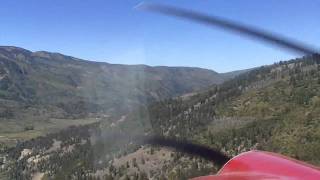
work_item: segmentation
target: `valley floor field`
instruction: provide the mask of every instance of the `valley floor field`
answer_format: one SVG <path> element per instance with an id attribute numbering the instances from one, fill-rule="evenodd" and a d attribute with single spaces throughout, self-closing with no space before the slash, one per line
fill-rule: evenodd
<path id="1" fill-rule="evenodd" d="M 70 126 L 73 126 L 89 124 L 97 122 L 101 120 L 100 118 L 94 118 L 72 119 L 57 119 L 51 118 L 45 121 L 34 121 L 36 122 L 29 121 L 25 122 L 23 121 L 18 122 L 14 120 L 10 121 L 2 121 L 0 129 L 0 143 L 8 147 L 14 146 L 19 141 L 23 141 L 38 137 L 39 136 L 43 136 L 49 133 L 54 133 L 59 131 Z"/>

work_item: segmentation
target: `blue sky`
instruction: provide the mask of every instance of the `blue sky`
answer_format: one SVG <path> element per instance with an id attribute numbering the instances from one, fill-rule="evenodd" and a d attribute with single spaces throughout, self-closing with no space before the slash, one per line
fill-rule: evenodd
<path id="1" fill-rule="evenodd" d="M 177 66 L 191 66 L 207 68 L 220 72 L 249 68 L 297 57 L 298 55 L 285 51 L 219 30 L 153 13 L 137 11 L 133 7 L 143 1 L 132 0 L 19 0 L 3 0 L 0 7 L 0 45 L 10 45 L 22 47 L 34 51 L 43 50 L 62 53 L 84 59 L 113 63 L 130 64 L 139 64 Z M 246 0 L 178 0 L 176 1 L 148 1 L 152 2 L 159 2 L 195 10 L 267 29 L 299 40 L 320 47 L 320 0 L 306 0 L 302 1 L 294 0 L 270 0 L 266 1 Z"/>

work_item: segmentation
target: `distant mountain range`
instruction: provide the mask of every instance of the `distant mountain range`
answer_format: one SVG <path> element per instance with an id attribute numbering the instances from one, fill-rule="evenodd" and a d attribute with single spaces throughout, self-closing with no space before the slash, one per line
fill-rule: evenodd
<path id="1" fill-rule="evenodd" d="M 219 84 L 239 74 L 239 72 L 220 74 L 214 71 L 206 69 L 186 67 L 169 67 L 161 66 L 153 67 L 145 65 L 123 65 L 98 62 L 84 60 L 56 53 L 52 53 L 43 51 L 33 52 L 22 48 L 9 46 L 0 46 L 0 116 L 4 118 L 24 118 L 35 115 L 43 115 L 57 117 L 71 117 L 75 118 L 87 116 L 91 113 L 120 114 L 132 110 L 134 107 L 147 104 L 151 102 L 173 97 L 200 90 L 214 84 Z"/>

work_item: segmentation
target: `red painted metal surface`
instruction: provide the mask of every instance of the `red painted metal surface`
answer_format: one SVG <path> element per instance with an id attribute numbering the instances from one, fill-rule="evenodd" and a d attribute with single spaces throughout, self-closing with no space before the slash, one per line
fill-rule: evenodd
<path id="1" fill-rule="evenodd" d="M 199 177 L 192 179 L 195 180 L 250 180 L 269 179 L 292 180 L 290 179 L 316 180 L 320 180 L 320 169 L 317 167 L 278 154 L 268 152 L 258 151 L 249 151 L 236 156 L 226 163 L 216 175 Z"/>

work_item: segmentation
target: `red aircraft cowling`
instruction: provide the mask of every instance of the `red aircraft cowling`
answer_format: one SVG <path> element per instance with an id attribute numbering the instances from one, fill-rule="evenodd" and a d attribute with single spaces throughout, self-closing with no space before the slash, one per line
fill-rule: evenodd
<path id="1" fill-rule="evenodd" d="M 293 179 L 314 180 L 320 180 L 320 168 L 310 165 L 306 163 L 277 154 L 268 152 L 260 151 L 249 151 L 236 156 L 227 162 L 220 170 L 216 175 L 197 177 L 192 180 L 248 180 L 271 179 L 278 179 L 282 180 L 284 179 L 289 180 Z"/>

